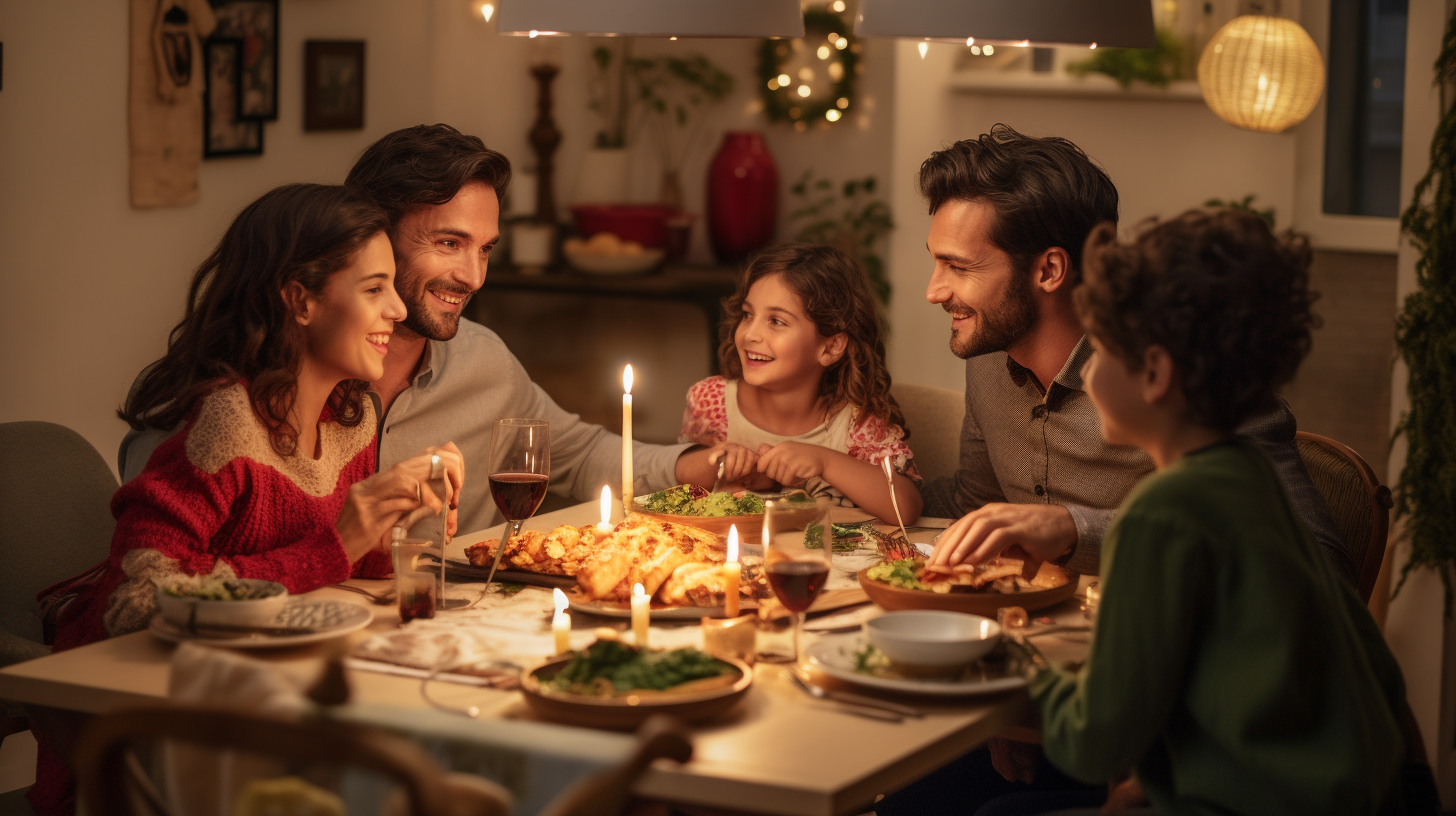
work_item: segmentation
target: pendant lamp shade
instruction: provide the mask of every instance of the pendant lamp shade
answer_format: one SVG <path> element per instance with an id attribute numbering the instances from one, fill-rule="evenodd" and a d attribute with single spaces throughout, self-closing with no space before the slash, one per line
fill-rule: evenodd
<path id="1" fill-rule="evenodd" d="M 1208 107 L 1222 119 L 1238 127 L 1256 131 L 1277 133 L 1303 121 L 1317 105 L 1324 88 L 1325 70 L 1318 48 L 1306 31 L 1292 20 L 1262 15 L 1244 15 L 1236 18 L 1220 29 L 1207 44 L 1200 58 L 1197 71 L 1200 88 Z"/>
<path id="2" fill-rule="evenodd" d="M 566 34 L 601 36 L 793 38 L 803 37 L 803 21 L 799 0 L 500 0 L 497 33 L 528 36 Z"/>
<path id="3" fill-rule="evenodd" d="M 1157 43 L 1150 0 L 861 0 L 854 31 L 857 35 L 959 41 L 1047 44 L 1092 45 L 1111 47 L 1153 48 Z"/>

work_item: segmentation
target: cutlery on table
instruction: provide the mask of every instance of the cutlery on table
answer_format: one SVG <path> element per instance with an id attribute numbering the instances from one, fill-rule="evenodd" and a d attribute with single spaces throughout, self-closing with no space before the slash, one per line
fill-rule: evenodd
<path id="1" fill-rule="evenodd" d="M 725 473 L 726 463 L 726 454 L 719 459 L 715 478 L 710 493 L 714 493 L 719 491 Z"/>
<path id="2" fill-rule="evenodd" d="M 905 716 L 916 717 L 924 717 L 923 712 L 908 706 L 853 694 L 828 690 L 804 680 L 794 670 L 784 669 L 782 674 L 808 695 L 814 698 L 835 703 L 844 712 L 892 722 L 901 722 Z"/>
<path id="3" fill-rule="evenodd" d="M 888 455 L 881 460 L 882 468 L 886 476 L 893 509 L 903 537 L 908 544 L 908 535 L 899 509 L 894 486 L 893 478 L 894 472 Z"/>
<path id="4" fill-rule="evenodd" d="M 336 588 L 341 589 L 363 595 L 370 599 L 374 603 L 380 605 L 386 605 L 396 603 L 397 596 L 395 592 L 391 590 L 387 590 L 382 593 L 376 593 L 363 588 L 341 583 L 333 585 Z"/>

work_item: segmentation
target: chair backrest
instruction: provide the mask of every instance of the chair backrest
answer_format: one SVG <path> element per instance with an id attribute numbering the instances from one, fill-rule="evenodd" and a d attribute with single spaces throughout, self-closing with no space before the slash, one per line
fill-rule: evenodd
<path id="1" fill-rule="evenodd" d="M 68 428 L 48 422 L 26 421 L 0 424 L 0 628 L 37 643 L 42 640 L 42 627 L 35 595 L 45 587 L 78 574 L 106 558 L 115 525 L 109 503 L 119 484 L 105 460 L 83 437 Z"/>
<path id="2" fill-rule="evenodd" d="M 913 452 L 918 470 L 926 484 L 944 476 L 953 475 L 959 463 L 961 427 L 965 412 L 963 393 L 949 389 L 906 383 L 894 383 L 891 392 L 906 417 L 906 426 L 911 434 L 908 444 Z"/>
<path id="3" fill-rule="evenodd" d="M 1394 503 L 1389 488 L 1380 483 L 1371 467 L 1358 453 L 1338 441 L 1319 435 L 1301 431 L 1296 434 L 1296 445 L 1312 482 L 1326 500 L 1338 530 L 1357 571 L 1357 588 L 1362 601 L 1368 602 L 1381 566 L 1387 542 L 1390 509 Z"/>
<path id="4" fill-rule="evenodd" d="M 502 788 L 479 778 L 445 773 L 430 755 L 404 737 L 360 725 L 323 719 L 290 720 L 222 709 L 161 703 L 115 711 L 98 717 L 86 728 L 77 744 L 74 757 L 80 799 L 92 816 L 129 816 L 140 811 L 171 812 L 172 806 L 141 766 L 134 749 L 144 743 L 165 740 L 190 747 L 203 746 L 281 760 L 290 769 L 355 767 L 387 778 L 400 785 L 411 816 L 505 816 L 511 809 L 511 795 Z"/>

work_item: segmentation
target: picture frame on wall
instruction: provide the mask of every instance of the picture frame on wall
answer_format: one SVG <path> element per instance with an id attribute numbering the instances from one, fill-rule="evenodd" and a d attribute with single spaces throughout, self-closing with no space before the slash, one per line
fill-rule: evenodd
<path id="1" fill-rule="evenodd" d="M 278 99 L 278 68 L 279 0 L 210 0 L 217 22 L 212 39 L 237 39 L 242 41 L 236 117 L 245 120 L 273 121 L 277 119 Z"/>
<path id="2" fill-rule="evenodd" d="M 255 119 L 240 119 L 236 116 L 244 46 L 244 41 L 239 38 L 211 38 L 203 44 L 203 60 L 206 72 L 203 113 L 203 158 L 261 154 L 263 150 L 263 121 Z"/>
<path id="3" fill-rule="evenodd" d="M 365 43 L 361 41 L 331 41 L 311 40 L 305 42 L 304 130 L 309 131 L 362 129 L 364 125 L 365 71 Z"/>

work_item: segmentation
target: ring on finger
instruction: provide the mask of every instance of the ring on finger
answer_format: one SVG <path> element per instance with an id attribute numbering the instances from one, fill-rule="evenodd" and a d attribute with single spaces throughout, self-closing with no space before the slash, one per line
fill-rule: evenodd
<path id="1" fill-rule="evenodd" d="M 431 455 L 431 459 L 430 480 L 439 479 L 443 473 L 443 468 L 442 461 L 439 455 Z"/>

